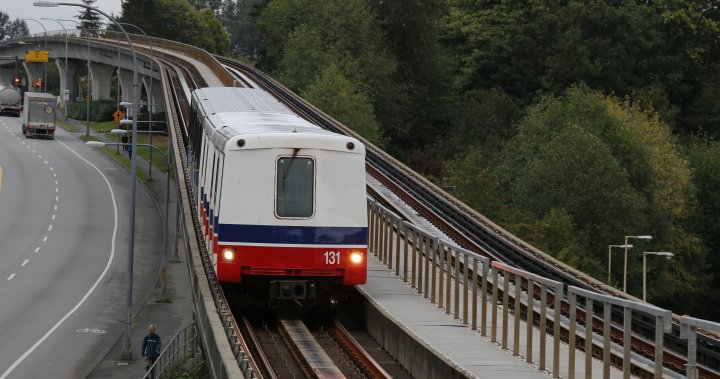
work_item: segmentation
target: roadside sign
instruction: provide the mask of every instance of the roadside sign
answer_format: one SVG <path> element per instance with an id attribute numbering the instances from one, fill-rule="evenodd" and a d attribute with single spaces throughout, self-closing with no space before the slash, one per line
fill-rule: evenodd
<path id="1" fill-rule="evenodd" d="M 49 54 L 47 50 L 30 50 L 26 51 L 26 61 L 29 62 L 48 62 L 48 56 Z"/>
<path id="2" fill-rule="evenodd" d="M 69 99 L 69 93 L 70 93 L 68 89 L 65 89 L 63 92 L 63 97 L 64 101 L 68 101 Z"/>
<path id="3" fill-rule="evenodd" d="M 117 127 L 119 125 L 121 120 L 124 118 L 124 113 L 119 110 L 117 110 L 113 115 L 114 119 L 114 123 Z"/>

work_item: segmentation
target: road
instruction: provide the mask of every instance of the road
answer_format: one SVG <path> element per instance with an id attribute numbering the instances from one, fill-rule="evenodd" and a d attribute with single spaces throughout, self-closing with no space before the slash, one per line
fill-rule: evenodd
<path id="1" fill-rule="evenodd" d="M 84 377 L 104 356 L 121 335 L 123 328 L 126 287 L 127 255 L 127 212 L 129 200 L 127 172 L 101 153 L 83 145 L 81 140 L 62 130 L 58 131 L 56 140 L 27 139 L 21 134 L 19 118 L 0 117 L 0 305 L 0 379 L 38 377 L 71 378 Z M 161 223 L 147 193 L 138 187 L 138 206 L 135 277 L 141 276 L 134 287 L 134 313 L 144 300 L 157 275 Z M 132 349 L 139 351 L 139 342 L 135 341 Z M 138 250 L 148 251 L 139 255 Z"/>

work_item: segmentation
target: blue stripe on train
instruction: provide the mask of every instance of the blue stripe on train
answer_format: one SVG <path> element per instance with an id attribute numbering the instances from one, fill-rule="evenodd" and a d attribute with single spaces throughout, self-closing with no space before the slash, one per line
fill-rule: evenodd
<path id="1" fill-rule="evenodd" d="M 226 224 L 220 224 L 218 240 L 225 242 L 247 243 L 288 244 L 323 244 L 346 245 L 366 245 L 368 237 L 368 227 L 324 227 L 290 226 L 250 225 Z"/>

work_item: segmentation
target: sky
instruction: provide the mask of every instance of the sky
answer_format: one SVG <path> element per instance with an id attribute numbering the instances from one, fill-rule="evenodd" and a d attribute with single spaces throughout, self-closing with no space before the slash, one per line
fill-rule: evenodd
<path id="1" fill-rule="evenodd" d="M 43 24 L 48 31 L 63 30 L 57 22 L 49 20 L 42 20 L 39 18 L 68 19 L 74 19 L 84 8 L 71 6 L 47 7 L 39 7 L 33 6 L 33 0 L 0 0 L 0 10 L 8 14 L 12 20 L 19 18 L 33 18 Z M 121 11 L 121 0 L 98 0 L 92 5 L 113 16 L 118 16 Z M 42 33 L 43 29 L 37 22 L 31 21 L 26 21 L 31 34 Z M 75 24 L 71 22 L 62 22 L 66 29 L 74 28 Z M 50 1 L 81 3 L 81 0 L 52 0 Z M 101 16 L 102 21 L 106 22 L 106 18 Z"/>

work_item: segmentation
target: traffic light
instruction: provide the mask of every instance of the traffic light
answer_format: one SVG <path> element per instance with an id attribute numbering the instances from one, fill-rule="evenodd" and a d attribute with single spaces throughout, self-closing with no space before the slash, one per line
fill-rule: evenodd
<path id="1" fill-rule="evenodd" d="M 19 76 L 15 76 L 13 79 L 12 84 L 15 86 L 20 86 L 21 84 L 21 78 Z"/>
<path id="2" fill-rule="evenodd" d="M 42 79 L 40 78 L 33 80 L 33 87 L 39 88 L 42 87 Z"/>

